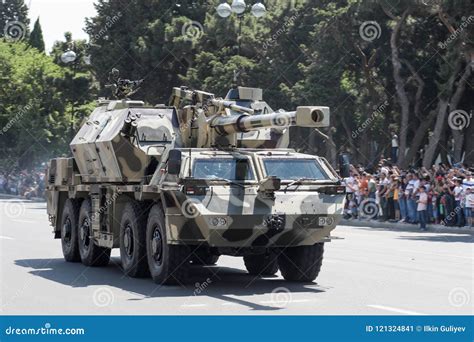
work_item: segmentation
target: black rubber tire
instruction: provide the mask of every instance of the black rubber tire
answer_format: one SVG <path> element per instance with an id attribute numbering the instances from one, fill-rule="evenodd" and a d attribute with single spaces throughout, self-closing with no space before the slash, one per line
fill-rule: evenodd
<path id="1" fill-rule="evenodd" d="M 67 199 L 64 204 L 60 225 L 61 231 L 61 242 L 64 259 L 68 262 L 81 262 L 78 243 L 78 236 L 77 232 L 78 230 L 79 214 L 80 204 L 78 200 L 72 199 Z"/>
<path id="2" fill-rule="evenodd" d="M 165 219 L 160 205 L 157 204 L 152 207 L 148 216 L 146 231 L 146 241 L 147 257 L 150 274 L 156 284 L 178 285 L 187 283 L 189 279 L 190 257 L 190 251 L 188 247 L 183 245 L 173 245 L 167 244 L 167 234 L 165 224 Z"/>
<path id="3" fill-rule="evenodd" d="M 110 257 L 111 249 L 105 247 L 97 246 L 91 238 L 90 240 L 90 225 L 89 223 L 92 216 L 91 209 L 91 203 L 90 199 L 85 199 L 81 205 L 79 214 L 78 235 L 78 242 L 81 260 L 84 265 L 93 267 L 98 266 L 105 266 L 109 263 Z"/>
<path id="4" fill-rule="evenodd" d="M 217 262 L 220 256 L 219 255 L 211 254 L 207 252 L 199 250 L 197 250 L 192 253 L 191 258 L 191 263 L 194 265 L 200 265 L 204 266 L 215 265 Z"/>
<path id="5" fill-rule="evenodd" d="M 307 246 L 291 247 L 284 249 L 278 258 L 278 262 L 281 273 L 285 280 L 299 282 L 311 282 L 316 279 L 321 269 L 324 251 L 324 243 L 318 243 L 312 246 Z"/>
<path id="6" fill-rule="evenodd" d="M 271 252 L 266 254 L 250 255 L 244 256 L 244 260 L 245 266 L 250 275 L 264 276 L 268 276 L 275 275 L 278 271 L 278 258 L 277 253 Z"/>
<path id="7" fill-rule="evenodd" d="M 125 274 L 131 277 L 145 277 L 149 276 L 148 265 L 146 251 L 146 229 L 147 211 L 144 205 L 136 201 L 131 201 L 126 204 L 122 215 L 120 227 L 120 252 L 122 268 Z"/>

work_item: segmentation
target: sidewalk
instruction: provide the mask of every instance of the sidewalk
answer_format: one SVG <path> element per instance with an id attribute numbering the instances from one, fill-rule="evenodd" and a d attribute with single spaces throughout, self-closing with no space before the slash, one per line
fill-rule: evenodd
<path id="1" fill-rule="evenodd" d="M 29 199 L 26 198 L 21 196 L 8 194 L 2 193 L 0 193 L 0 199 L 16 199 L 24 201 L 39 202 L 46 202 L 46 199 L 44 198 L 33 197 Z"/>
<path id="2" fill-rule="evenodd" d="M 392 222 L 383 222 L 375 220 L 357 219 L 343 219 L 338 225 L 343 225 L 359 227 L 368 227 L 382 229 L 405 231 L 421 232 L 418 225 L 406 223 Z M 445 233 L 465 234 L 469 234 L 474 235 L 474 228 L 462 227 L 463 228 L 455 227 L 447 227 L 443 225 L 435 224 L 427 224 L 428 232 Z"/>

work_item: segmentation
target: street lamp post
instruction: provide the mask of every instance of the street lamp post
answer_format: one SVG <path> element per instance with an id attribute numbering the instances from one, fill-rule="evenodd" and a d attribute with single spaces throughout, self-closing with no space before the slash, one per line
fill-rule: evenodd
<path id="1" fill-rule="evenodd" d="M 73 51 L 74 46 L 71 47 L 61 55 L 61 60 L 64 64 L 69 65 L 67 64 L 72 64 L 72 68 L 73 72 L 72 80 L 74 83 L 74 80 L 76 72 L 76 63 L 77 56 L 76 52 Z M 71 117 L 70 130 L 71 140 L 73 139 L 74 135 L 74 129 L 75 107 L 75 103 L 74 98 L 73 98 L 72 99 Z M 73 91 L 73 97 L 74 97 L 74 89 L 72 89 Z"/>
<path id="2" fill-rule="evenodd" d="M 232 13 L 236 14 L 239 20 L 238 35 L 237 39 L 238 45 L 238 55 L 240 55 L 241 44 L 242 28 L 242 21 L 245 14 L 246 9 L 250 6 L 247 6 L 244 0 L 233 0 L 231 5 L 225 2 L 222 3 L 217 6 L 216 11 L 219 16 L 223 18 L 229 17 Z M 266 14 L 266 9 L 263 3 L 258 2 L 251 6 L 250 10 L 251 14 L 258 19 Z"/>
<path id="3" fill-rule="evenodd" d="M 258 2 L 251 6 L 247 6 L 244 0 L 233 0 L 231 6 L 227 2 L 223 2 L 216 7 L 216 12 L 221 18 L 225 18 L 229 17 L 232 13 L 236 14 L 239 20 L 237 42 L 237 55 L 240 56 L 241 48 L 242 26 L 243 18 L 245 14 L 247 7 L 250 7 L 250 12 L 254 17 L 259 18 L 266 14 L 266 9 L 263 3 Z M 238 80 L 239 70 L 234 70 L 234 81 L 237 85 Z"/>

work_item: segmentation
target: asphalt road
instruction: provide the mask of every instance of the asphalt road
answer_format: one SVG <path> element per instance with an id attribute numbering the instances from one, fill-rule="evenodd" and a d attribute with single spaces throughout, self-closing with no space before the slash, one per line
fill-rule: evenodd
<path id="1" fill-rule="evenodd" d="M 107 268 L 88 268 L 79 263 L 66 263 L 63 259 L 59 240 L 54 240 L 47 219 L 44 203 L 23 202 L 15 200 L 0 200 L 0 252 L 1 314 L 179 314 L 197 315 L 220 314 L 305 314 L 328 315 L 351 314 L 381 315 L 406 314 L 433 314 L 452 315 L 473 313 L 473 235 L 392 231 L 372 228 L 340 226 L 332 233 L 339 238 L 327 244 L 322 270 L 315 284 L 297 284 L 285 282 L 280 276 L 256 279 L 246 273 L 242 258 L 222 256 L 216 266 L 193 268 L 192 281 L 186 288 L 174 286 L 158 286 L 149 279 L 134 279 L 125 277 L 121 272 L 118 251 L 114 249 L 112 261 Z"/>

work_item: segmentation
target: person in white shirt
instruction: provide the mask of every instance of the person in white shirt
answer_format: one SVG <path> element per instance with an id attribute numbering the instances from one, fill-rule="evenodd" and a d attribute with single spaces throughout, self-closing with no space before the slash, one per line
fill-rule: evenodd
<path id="1" fill-rule="evenodd" d="M 419 182 L 416 178 L 415 179 L 416 175 L 411 173 L 407 175 L 408 183 L 406 187 L 405 193 L 407 204 L 408 218 L 408 222 L 413 223 L 418 223 L 417 213 L 416 206 L 416 200 L 415 196 L 418 188 Z"/>
<path id="2" fill-rule="evenodd" d="M 345 213 L 353 217 L 353 210 L 354 212 L 353 203 L 354 199 L 355 201 L 354 194 L 356 189 L 354 187 L 355 182 L 355 178 L 353 172 L 351 171 L 349 177 L 344 178 L 343 186 L 344 184 L 346 188 L 346 196 Z"/>
<path id="3" fill-rule="evenodd" d="M 455 186 L 453 192 L 455 208 L 456 216 L 456 225 L 459 227 L 463 226 L 462 225 L 463 218 L 463 214 L 461 206 L 461 200 L 463 193 L 463 188 L 462 183 L 460 179 L 455 179 Z"/>
<path id="4" fill-rule="evenodd" d="M 473 215 L 474 213 L 474 188 L 472 187 L 466 189 L 465 194 L 464 213 L 465 215 L 466 225 L 472 227 L 474 226 L 474 219 Z"/>
<path id="5" fill-rule="evenodd" d="M 427 230 L 426 226 L 427 218 L 427 212 L 428 196 L 426 192 L 425 188 L 423 185 L 418 188 L 419 197 L 417 201 L 417 210 L 418 218 L 420 226 L 420 230 Z"/>
<path id="6" fill-rule="evenodd" d="M 399 149 L 398 140 L 398 136 L 394 133 L 392 134 L 391 145 L 391 159 L 393 163 L 397 163 L 398 157 L 398 147 Z"/>

